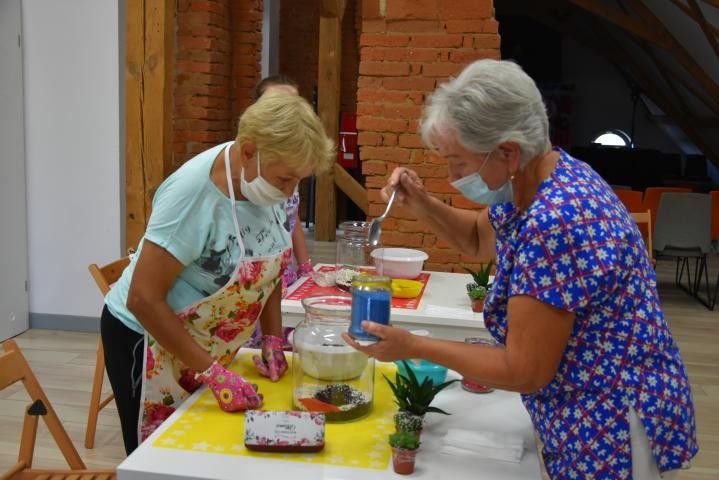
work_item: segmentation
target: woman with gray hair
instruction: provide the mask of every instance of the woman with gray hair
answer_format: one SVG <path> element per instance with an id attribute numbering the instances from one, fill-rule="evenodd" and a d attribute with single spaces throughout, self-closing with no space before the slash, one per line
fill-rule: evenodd
<path id="1" fill-rule="evenodd" d="M 345 340 L 359 350 L 384 361 L 419 357 L 444 365 L 479 383 L 520 393 L 541 441 L 546 469 L 552 479 L 587 478 L 638 479 L 671 478 L 679 468 L 686 468 L 698 450 L 691 390 L 680 353 L 663 314 L 656 288 L 656 278 L 638 227 L 606 182 L 586 164 L 551 146 L 546 111 L 535 83 L 519 66 L 509 61 L 481 60 L 469 65 L 457 78 L 440 86 L 428 101 L 421 124 L 422 140 L 438 155 L 447 160 L 449 181 L 467 198 L 489 207 L 481 210 L 460 210 L 428 195 L 415 171 L 400 166 L 392 173 L 382 193 L 384 199 L 398 185 L 397 202 L 431 228 L 438 237 L 466 255 L 482 259 L 497 256 L 496 275 L 484 308 L 484 323 L 499 346 L 480 346 L 411 335 L 403 330 L 366 321 L 362 328 L 383 340 L 371 346 L 361 346 L 345 335 Z"/>

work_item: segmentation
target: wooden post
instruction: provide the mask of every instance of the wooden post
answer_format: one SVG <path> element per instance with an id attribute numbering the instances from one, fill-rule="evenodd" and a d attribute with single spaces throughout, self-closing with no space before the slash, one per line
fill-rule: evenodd
<path id="1" fill-rule="evenodd" d="M 342 39 L 342 20 L 347 0 L 322 0 L 319 35 L 318 94 L 318 113 L 328 136 L 336 141 L 338 137 L 340 96 L 341 47 Z M 336 201 L 334 169 L 316 178 L 315 199 L 315 239 L 323 241 L 334 241 L 336 228 Z"/>
<path id="2" fill-rule="evenodd" d="M 126 101 L 126 149 L 125 164 L 126 186 L 126 224 L 125 247 L 136 247 L 143 234 L 150 215 L 152 198 L 157 188 L 170 171 L 171 159 L 172 112 L 171 108 L 172 78 L 172 47 L 174 39 L 174 2 L 170 0 L 153 1 L 147 0 L 127 0 L 126 66 L 125 71 Z"/>

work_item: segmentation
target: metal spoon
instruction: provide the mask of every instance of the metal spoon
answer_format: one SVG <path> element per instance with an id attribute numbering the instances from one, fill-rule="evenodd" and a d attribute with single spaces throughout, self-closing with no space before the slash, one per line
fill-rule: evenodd
<path id="1" fill-rule="evenodd" d="M 386 208 L 384 212 L 381 216 L 377 217 L 371 221 L 369 229 L 368 237 L 368 241 L 371 246 L 378 246 L 381 235 L 381 223 L 387 216 L 395 199 L 399 186 L 398 184 L 393 191 L 390 197 Z"/>

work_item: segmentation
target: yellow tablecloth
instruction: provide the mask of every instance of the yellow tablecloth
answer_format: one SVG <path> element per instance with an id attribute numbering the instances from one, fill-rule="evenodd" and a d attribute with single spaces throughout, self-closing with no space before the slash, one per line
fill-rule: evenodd
<path id="1" fill-rule="evenodd" d="M 387 437 L 394 429 L 392 417 L 396 410 L 391 391 L 381 373 L 393 378 L 395 368 L 394 364 L 377 364 L 375 379 L 374 406 L 370 414 L 362 419 L 347 423 L 326 425 L 325 447 L 320 453 L 270 453 L 249 451 L 244 446 L 244 413 L 229 414 L 220 410 L 211 391 L 206 390 L 187 411 L 154 441 L 153 446 L 185 450 L 281 459 L 282 460 L 325 464 L 349 467 L 381 469 L 387 468 L 391 453 Z M 251 353 L 243 354 L 231 365 L 231 369 L 259 386 L 259 390 L 264 396 L 263 410 L 292 410 L 292 388 L 291 359 L 289 355 L 290 368 L 279 382 L 274 383 L 257 373 L 251 359 Z"/>

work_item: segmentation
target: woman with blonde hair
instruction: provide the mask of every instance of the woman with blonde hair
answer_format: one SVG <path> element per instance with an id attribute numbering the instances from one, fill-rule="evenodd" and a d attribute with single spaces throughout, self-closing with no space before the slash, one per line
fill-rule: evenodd
<path id="1" fill-rule="evenodd" d="M 275 381 L 288 369 L 282 350 L 280 305 L 282 273 L 290 259 L 291 242 L 283 206 L 302 178 L 330 168 L 334 157 L 334 143 L 326 136 L 322 124 L 307 102 L 298 96 L 269 93 L 247 109 L 240 118 L 236 140 L 206 150 L 184 164 L 161 184 L 153 199 L 152 214 L 136 254 L 106 298 L 100 325 L 107 369 L 120 416 L 124 442 L 128 454 L 204 382 L 211 388 L 221 408 L 228 412 L 261 407 L 263 399 L 254 386 L 227 368 L 239 349 L 251 336 L 259 321 L 262 325 L 262 355 L 253 358 L 259 372 Z"/>

